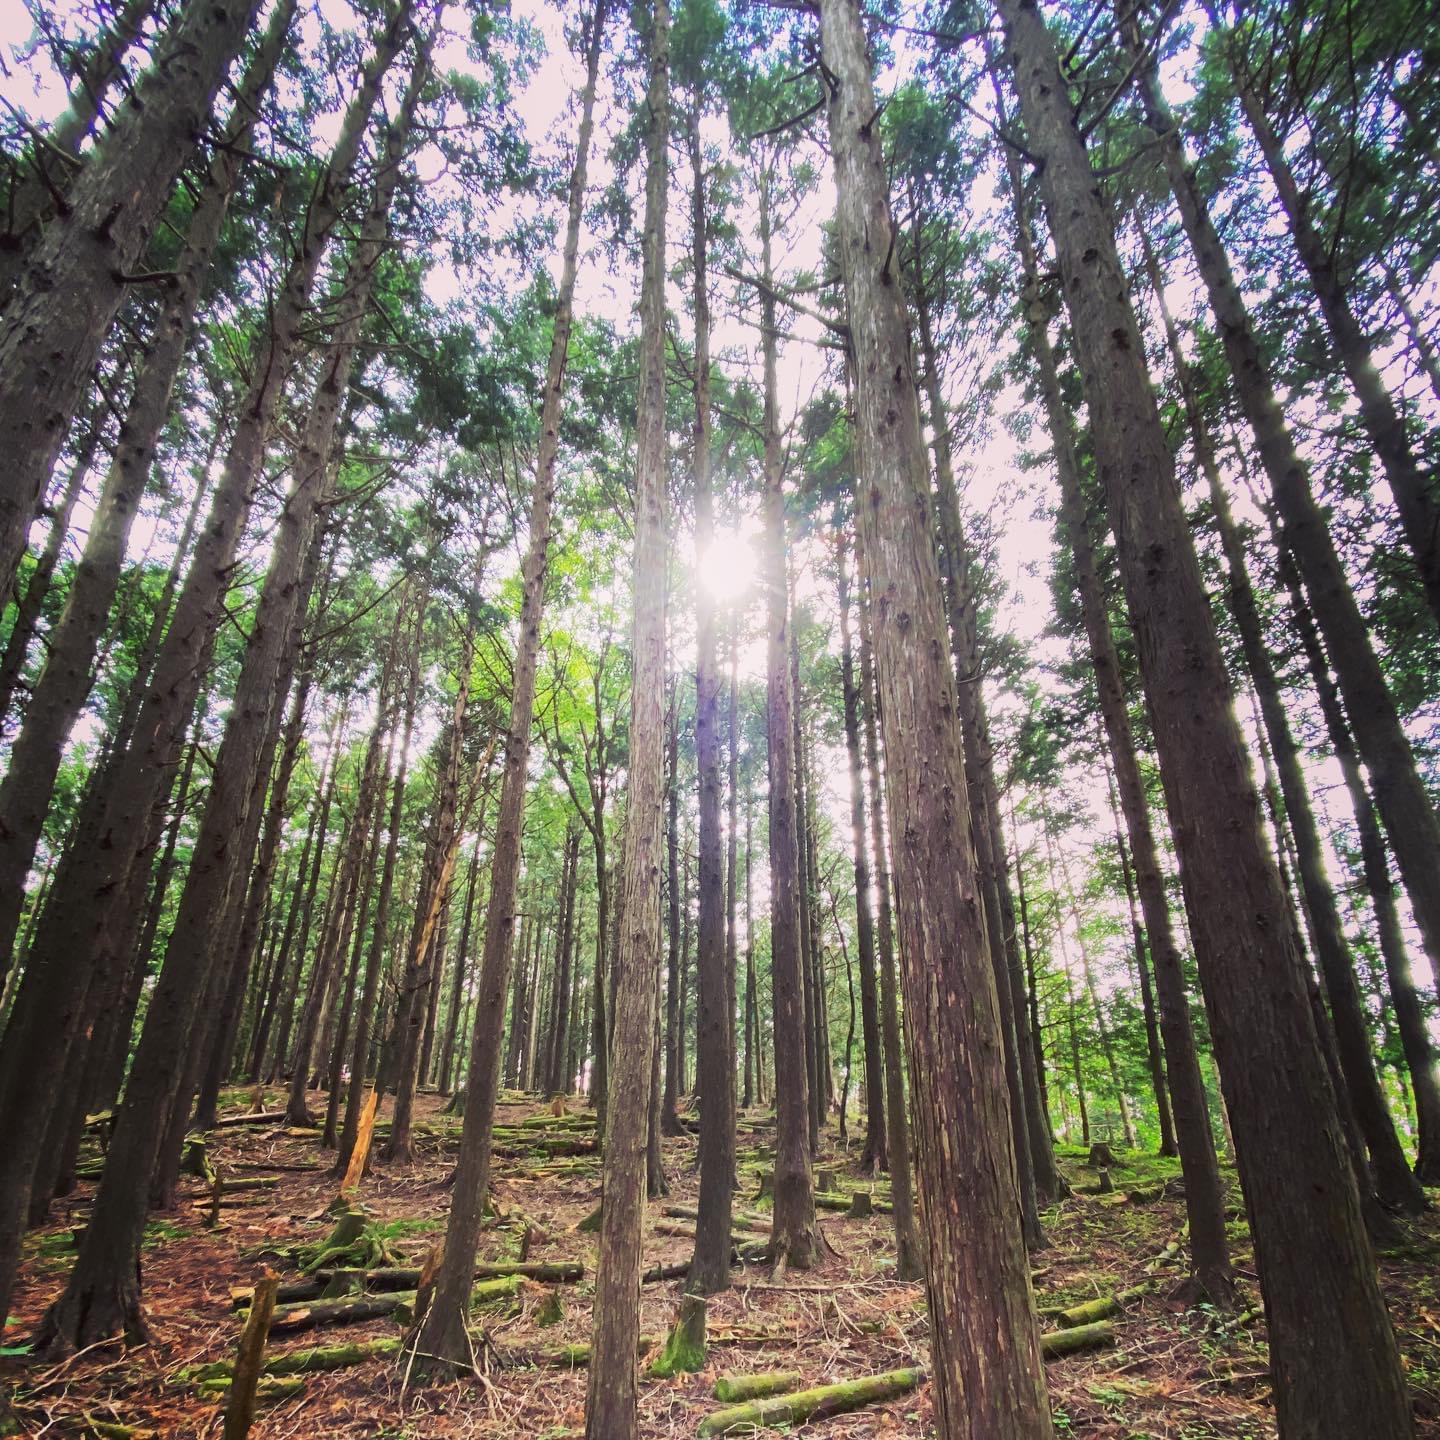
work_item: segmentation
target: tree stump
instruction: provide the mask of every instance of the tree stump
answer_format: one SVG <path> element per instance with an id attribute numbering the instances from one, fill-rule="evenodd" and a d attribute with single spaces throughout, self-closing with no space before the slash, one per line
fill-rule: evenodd
<path id="1" fill-rule="evenodd" d="M 668 1378 L 683 1372 L 695 1372 L 703 1369 L 706 1358 L 706 1329 L 707 1301 L 703 1296 L 686 1294 L 681 1300 L 676 1322 L 669 1335 L 662 1353 L 650 1367 L 650 1374 L 656 1378 Z"/>

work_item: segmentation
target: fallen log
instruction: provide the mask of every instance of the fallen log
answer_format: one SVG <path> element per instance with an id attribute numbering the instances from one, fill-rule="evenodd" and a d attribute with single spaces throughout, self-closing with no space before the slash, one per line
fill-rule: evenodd
<path id="1" fill-rule="evenodd" d="M 338 1345 L 309 1348 L 271 1355 L 263 1361 L 263 1373 L 269 1376 L 294 1376 L 340 1369 L 399 1354 L 402 1348 L 402 1338 L 394 1336 Z M 229 1378 L 232 1370 L 231 1362 L 223 1361 L 180 1372 L 174 1377 L 181 1384 L 199 1383 Z"/>
<path id="2" fill-rule="evenodd" d="M 702 1420 L 697 1433 L 702 1438 L 755 1428 L 777 1428 L 848 1412 L 895 1398 L 913 1391 L 923 1382 L 925 1372 L 917 1367 L 768 1397 L 713 1412 Z"/>
<path id="3" fill-rule="evenodd" d="M 413 1306 L 417 1291 L 408 1290 L 305 1303 L 278 1311 L 272 1324 L 272 1330 L 288 1333 L 323 1325 L 356 1323 L 393 1314 L 401 1309 Z M 470 1303 L 474 1307 L 513 1297 L 519 1292 L 522 1276 L 512 1275 L 481 1282 L 472 1289 Z"/>
<path id="4" fill-rule="evenodd" d="M 714 1399 L 731 1404 L 797 1391 L 803 1384 L 803 1377 L 799 1372 L 782 1371 L 718 1377 L 713 1388 Z"/>
<path id="5" fill-rule="evenodd" d="M 1115 1336 L 1113 1323 L 1105 1319 L 1094 1323 L 1043 1333 L 1040 1338 L 1043 1358 L 1047 1360 L 1080 1351 L 1098 1348 L 1113 1343 Z"/>
<path id="6" fill-rule="evenodd" d="M 1100 1297 L 1055 1311 L 1059 1326 L 1067 1329 L 1083 1326 L 1096 1321 L 1104 1320 L 1121 1312 L 1125 1304 L 1153 1290 L 1155 1282 L 1146 1282 L 1110 1296 Z"/>
<path id="7" fill-rule="evenodd" d="M 280 1125 L 286 1120 L 286 1110 L 273 1111 L 224 1116 L 217 1119 L 211 1129 L 223 1129 L 241 1126 Z"/>

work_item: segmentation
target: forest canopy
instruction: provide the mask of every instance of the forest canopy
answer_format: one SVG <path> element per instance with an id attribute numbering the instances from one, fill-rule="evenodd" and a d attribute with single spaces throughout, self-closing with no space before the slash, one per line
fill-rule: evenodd
<path id="1" fill-rule="evenodd" d="M 1391 1440 L 1440 1433 L 1440 1072 L 1440 269 L 1440 14 L 1399 0 L 992 0 L 215 0 L 22 0 L 0 18 L 0 1433 L 659 1437 L 787 1427 L 963 1440 L 1097 1436 Z"/>

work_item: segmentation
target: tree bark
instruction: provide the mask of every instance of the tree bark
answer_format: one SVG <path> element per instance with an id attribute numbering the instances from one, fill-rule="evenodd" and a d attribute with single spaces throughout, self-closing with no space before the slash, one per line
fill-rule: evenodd
<path id="1" fill-rule="evenodd" d="M 929 1257 L 927 1293 L 937 1426 L 945 1436 L 1049 1440 L 1052 1430 L 1021 1224 L 999 1009 L 970 834 L 970 812 L 932 519 L 928 468 L 878 128 L 872 75 L 858 0 L 820 0 L 821 54 L 827 73 L 827 110 L 837 192 L 837 236 L 854 356 L 860 472 L 856 502 L 860 563 L 873 600 L 874 646 L 887 760 L 886 783 L 893 832 L 905 847 L 898 910 L 919 1165 Z"/>
<path id="2" fill-rule="evenodd" d="M 259 0 L 233 0 L 229 3 L 180 9 L 157 45 L 154 58 L 70 188 L 65 209 L 45 229 L 19 277 L 5 311 L 5 330 L 0 342 L 0 453 L 7 455 L 7 483 L 0 495 L 0 595 L 9 593 L 53 464 L 104 340 L 127 294 L 127 279 L 141 263 L 153 227 L 210 114 L 213 102 L 260 9 Z"/>
<path id="3" fill-rule="evenodd" d="M 1031 154 L 1041 163 L 1040 188 L 1051 221 L 1124 587 L 1132 620 L 1222 1079 L 1224 1083 L 1265 1297 L 1278 1416 L 1282 1435 L 1351 1430 L 1379 1437 L 1409 1436 L 1413 1431 L 1395 1339 L 1378 1285 L 1306 994 L 1275 865 L 1265 847 L 1256 795 L 1165 434 L 1145 367 L 1145 354 L 1108 215 L 1077 128 L 1053 39 L 1031 0 L 996 0 Z M 1341 1322 L 1320 1356 L 1313 1319 L 1318 1308 Z"/>
<path id="4" fill-rule="evenodd" d="M 647 158 L 640 303 L 640 372 L 638 389 L 629 791 L 623 858 L 622 927 L 617 951 L 612 1066 L 604 1152 L 603 1201 L 585 1425 L 586 1440 L 635 1440 L 638 1433 L 636 1355 L 639 1329 L 642 1223 L 645 1195 L 646 1112 L 633 1098 L 645 1093 L 654 1037 L 660 939 L 660 869 L 662 862 L 664 786 L 668 465 L 665 348 L 666 216 L 668 193 L 670 15 L 667 0 L 655 0 L 650 12 Z M 718 1097 L 704 1096 L 707 1110 Z"/>
<path id="5" fill-rule="evenodd" d="M 771 1258 L 777 1268 L 809 1268 L 823 1251 L 815 1216 L 811 1140 L 812 1111 L 807 1057 L 812 1048 L 806 1025 L 805 989 L 808 960 L 802 949 L 802 895 L 798 832 L 799 824 L 786 556 L 787 552 L 783 465 L 778 409 L 776 305 L 771 280 L 771 171 L 767 167 L 760 175 L 760 225 L 764 289 L 761 294 L 764 365 L 764 483 L 760 578 L 767 602 L 767 708 L 771 971 L 777 1125 Z"/>
<path id="6" fill-rule="evenodd" d="M 912 1187 L 910 1131 L 905 1092 L 904 1043 L 899 1005 L 891 900 L 891 878 L 882 785 L 877 712 L 880 704 L 874 668 L 870 611 L 863 588 L 859 595 L 861 696 L 869 806 L 870 838 L 875 867 L 878 955 L 887 1106 L 887 1136 L 897 1256 L 897 1279 L 912 1280 L 923 1278 L 922 1250 L 916 1228 Z"/>
<path id="7" fill-rule="evenodd" d="M 570 181 L 568 218 L 540 424 L 540 439 L 528 526 L 529 537 L 522 572 L 522 598 L 488 899 L 464 1103 L 464 1119 L 442 1264 L 430 1306 L 415 1329 L 416 1379 L 473 1364 L 466 1326 L 470 1285 L 488 1184 L 495 1103 L 498 1094 L 500 1041 L 515 925 L 515 905 L 554 494 L 561 407 L 572 322 L 579 241 L 605 5 L 599 0 L 588 21 L 587 70 L 575 164 Z"/>
<path id="8" fill-rule="evenodd" d="M 35 685 L 0 788 L 0 954 L 9 955 L 29 873 L 68 736 L 93 684 L 95 650 L 109 620 L 131 530 L 152 471 L 156 443 L 169 414 L 171 396 L 231 198 L 242 173 L 251 133 L 287 39 L 297 0 L 285 0 L 276 10 L 262 44 L 247 70 L 194 209 L 185 243 L 143 360 L 63 612 L 47 640 L 45 665 Z"/>
<path id="9" fill-rule="evenodd" d="M 686 1287 L 695 1294 L 714 1294 L 728 1287 L 735 1155 L 735 1062 L 726 956 L 726 900 L 721 828 L 721 687 L 714 597 L 702 582 L 695 586 L 696 630 L 696 700 L 695 747 L 699 794 L 697 971 L 697 1077 L 702 1098 L 699 1155 L 700 1182 L 696 1244 Z M 689 117 L 687 138 L 692 177 L 692 288 L 695 323 L 693 467 L 696 554 L 706 555 L 715 537 L 711 473 L 710 324 L 707 260 L 709 237 L 705 180 L 698 109 Z"/>
<path id="10" fill-rule="evenodd" d="M 883 1044 L 880 1032 L 870 874 L 865 841 L 865 807 L 860 738 L 859 697 L 857 688 L 850 617 L 851 604 L 845 533 L 837 523 L 837 580 L 841 643 L 841 671 L 844 725 L 850 784 L 851 836 L 856 912 L 856 934 L 861 997 L 861 1017 L 865 1065 L 867 1138 L 860 1167 L 872 1173 L 888 1168 Z"/>

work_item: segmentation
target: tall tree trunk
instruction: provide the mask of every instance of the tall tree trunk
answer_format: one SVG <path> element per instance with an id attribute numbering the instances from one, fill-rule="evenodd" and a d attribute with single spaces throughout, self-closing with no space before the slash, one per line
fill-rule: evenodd
<path id="1" fill-rule="evenodd" d="M 922 382 L 931 424 L 935 482 L 934 508 L 940 543 L 939 564 L 953 661 L 977 872 L 984 911 L 987 942 L 996 983 L 1020 1200 L 1022 1226 L 1027 1248 L 1035 1251 L 1048 1243 L 1039 1219 L 1031 1127 L 1022 1075 L 1015 1002 L 1000 893 L 1005 866 L 994 848 L 995 832 L 989 812 L 990 795 L 995 789 L 983 700 L 983 665 L 979 643 L 977 607 L 971 584 L 969 550 L 962 527 L 950 436 L 950 424 L 931 319 L 929 295 L 918 245 L 919 216 L 911 224 L 916 237 L 912 287 L 924 370 Z M 1037 1145 L 1048 1149 L 1048 1136 L 1039 1135 Z M 1046 1170 L 1053 1171 L 1053 1157 Z"/>
<path id="2" fill-rule="evenodd" d="M 1266 850 L 1255 793 L 1197 560 L 1174 476 L 1174 464 L 1145 366 L 1145 352 L 1117 252 L 1113 227 L 1075 121 L 1055 46 L 1038 8 L 1024 0 L 996 0 L 1031 154 L 1040 162 L 1040 189 L 1051 221 L 1105 491 L 1152 720 L 1215 1046 L 1227 1098 L 1264 1291 L 1280 1430 L 1285 1436 L 1352 1431 L 1378 1437 L 1409 1436 L 1413 1429 L 1395 1339 L 1380 1292 L 1316 1034 L 1275 865 Z M 1313 1320 L 1319 1312 L 1339 1323 L 1319 1334 Z"/>
<path id="3" fill-rule="evenodd" d="M 301 244 L 270 315 L 270 324 L 212 502 L 211 513 L 158 656 L 143 719 L 117 772 L 101 828 L 103 844 L 75 871 L 74 894 L 37 939 L 17 1001 L 27 1020 L 0 1064 L 4 1144 L 11 1161 L 0 1184 L 0 1304 L 7 1300 L 19 1243 L 20 1189 L 28 1190 L 45 1117 L 41 1102 L 64 1067 L 91 981 L 119 962 L 110 947 L 131 918 L 118 913 L 114 898 L 130 893 L 124 881 L 135 859 L 134 844 L 164 777 L 175 763 L 181 736 L 204 675 L 233 561 L 291 359 L 309 314 L 309 301 L 327 242 L 342 212 L 351 173 L 383 76 L 408 37 L 408 0 L 403 2 L 378 40 L 328 163 L 312 194 Z M 87 1307 L 85 1315 L 107 1335 L 124 1328 L 124 1318 L 139 1320 L 135 1278 L 129 1275 L 106 1304 Z M 152 1150 L 145 1124 L 133 1123 L 138 1169 L 148 1178 Z M 168 1096 L 174 1056 L 153 1048 L 158 1086 Z M 258 716 L 237 706 L 231 722 L 253 736 Z M 66 1326 L 85 1318 L 69 1304 L 62 1313 Z M 99 1254 L 101 1227 L 93 1225 L 91 1254 Z M 229 834 L 210 837 L 223 857 Z M 268 645 L 284 638 L 274 625 L 265 632 Z M 119 1246 L 106 1265 L 112 1272 L 122 1263 Z M 211 914 L 193 916 L 208 929 Z M 204 959 L 197 951 L 187 971 Z M 13 1088 L 22 1085 L 28 1104 Z"/>
<path id="4" fill-rule="evenodd" d="M 702 1098 L 699 1155 L 700 1183 L 695 1248 L 686 1287 L 695 1294 L 713 1294 L 728 1287 L 735 1160 L 735 1061 L 729 984 L 727 980 L 725 875 L 721 831 L 721 685 L 714 597 L 702 582 L 695 586 L 696 628 L 696 698 L 695 747 L 699 794 L 697 970 L 697 1076 Z M 709 233 L 699 107 L 689 116 L 687 137 L 692 179 L 692 255 L 695 328 L 693 462 L 696 554 L 705 556 L 714 541 L 714 509 L 711 475 L 710 324 L 707 260 Z"/>
<path id="5" fill-rule="evenodd" d="M 859 596 L 861 696 L 869 806 L 870 839 L 875 868 L 877 937 L 887 1106 L 887 1136 L 895 1228 L 897 1279 L 912 1280 L 923 1278 L 922 1252 L 914 1215 L 909 1117 L 906 1103 L 904 1043 L 898 997 L 897 966 L 892 915 L 890 863 L 887 843 L 878 729 L 879 694 L 874 666 L 871 614 L 862 583 Z"/>
<path id="6" fill-rule="evenodd" d="M 1238 38 L 1209 9 L 1243 109 L 1261 151 L 1301 261 L 1317 300 L 1331 344 L 1356 396 L 1360 420 L 1386 478 L 1434 620 L 1440 624 L 1440 505 L 1437 501 L 1433 474 L 1423 468 L 1408 436 L 1405 420 L 1386 386 L 1368 338 L 1353 309 L 1334 256 L 1314 222 L 1286 156 L 1284 146 L 1257 92 Z M 1143 80 L 1151 98 L 1160 95 L 1152 67 Z M 1152 127 L 1164 135 L 1168 127 L 1151 119 Z M 1345 1039 L 1340 1035 L 1342 1060 L 1345 1052 Z M 1148 106 L 1153 117 L 1160 107 Z"/>
<path id="7" fill-rule="evenodd" d="M 251 61 L 193 212 L 189 231 L 139 372 L 83 552 L 73 576 L 63 612 L 47 640 L 45 666 L 36 682 L 0 788 L 0 954 L 9 954 L 23 898 L 26 879 L 50 803 L 65 744 L 94 681 L 95 650 L 109 619 L 132 527 L 150 476 L 157 441 L 170 412 L 171 396 L 218 239 L 242 170 L 253 127 L 288 36 L 297 0 L 286 0 L 276 8 L 262 46 Z"/>
<path id="8" fill-rule="evenodd" d="M 45 544 L 29 577 L 23 595 L 16 597 L 16 607 L 0 663 L 0 724 L 9 717 L 17 688 L 21 687 L 30 646 L 70 532 L 70 525 L 76 504 L 82 493 L 101 440 L 101 425 L 99 417 L 90 419 L 77 446 L 59 497 L 49 508 L 50 525 Z M 0 961 L 0 973 L 9 962 L 8 948 Z"/>
<path id="9" fill-rule="evenodd" d="M 1164 139 L 1159 149 L 1174 198 L 1199 269 L 1234 381 L 1236 397 L 1252 431 L 1282 525 L 1285 543 L 1293 553 L 1331 659 L 1362 760 L 1372 779 L 1375 801 L 1388 835 L 1428 954 L 1440 959 L 1440 826 L 1358 606 L 1276 393 L 1242 294 L 1173 120 L 1152 77 L 1142 70 L 1141 79 L 1148 124 Z"/>
<path id="10" fill-rule="evenodd" d="M 764 358 L 764 486 L 760 576 L 767 606 L 767 708 L 771 970 L 777 1128 L 771 1256 L 776 1268 L 809 1268 L 824 1251 L 815 1216 L 811 1147 L 811 1113 L 805 997 L 808 958 L 802 950 L 802 895 L 798 835 L 799 822 L 790 649 L 783 463 L 778 414 L 776 305 L 771 280 L 771 170 L 765 169 L 760 176 L 760 228 L 762 248 L 762 343 Z"/>
<path id="11" fill-rule="evenodd" d="M 850 784 L 851 838 L 856 911 L 856 935 L 860 978 L 862 1031 L 865 1063 L 866 1142 L 860 1167 L 873 1173 L 888 1166 L 883 1048 L 877 999 L 874 928 L 871 904 L 869 863 L 866 850 L 864 786 L 860 740 L 859 698 L 856 681 L 850 615 L 850 585 L 846 553 L 848 545 L 841 523 L 837 521 L 837 578 L 841 644 L 841 672 L 844 724 Z"/>
<path id="12" fill-rule="evenodd" d="M 67 76 L 69 99 L 68 107 L 26 157 L 27 165 L 11 179 L 6 232 L 0 239 L 0 308 L 8 303 L 13 282 L 63 201 L 72 179 L 84 166 L 77 160 L 84 142 L 90 136 L 117 81 L 123 78 L 122 62 L 155 9 L 155 0 L 124 0 L 106 26 L 94 39 L 72 75 Z"/>
<path id="13" fill-rule="evenodd" d="M 1179 1156 L 1179 1151 L 1175 1136 L 1166 1071 L 1155 1007 L 1147 949 L 1147 937 L 1137 900 L 1134 870 L 1122 826 L 1123 822 L 1112 769 L 1107 756 L 1106 775 L 1116 843 L 1131 925 L 1136 979 L 1140 995 L 1146 1038 L 1147 1060 L 1155 1099 L 1160 1140 L 1159 1154 L 1163 1157 Z"/>
<path id="14" fill-rule="evenodd" d="M 0 595 L 9 593 L 51 470 L 106 335 L 125 298 L 129 279 L 142 263 L 153 226 L 206 125 L 215 98 L 260 9 L 260 0 L 237 0 L 233 3 L 179 9 L 156 47 L 153 60 L 70 188 L 64 210 L 48 224 L 21 272 L 5 310 L 5 329 L 0 341 L 0 453 L 7 455 L 7 482 L 0 496 Z"/>
<path id="15" fill-rule="evenodd" d="M 667 716 L 666 879 L 667 922 L 666 927 L 667 970 L 664 1075 L 660 1124 L 665 1135 L 679 1135 L 682 1131 L 677 1111 L 683 1055 L 683 1039 L 681 1033 L 681 969 L 680 946 L 681 916 L 678 759 L 679 753 L 679 699 L 677 690 L 672 686 Z"/>
<path id="16" fill-rule="evenodd" d="M 1418 1130 L 1416 1177 L 1425 1185 L 1440 1184 L 1440 1084 L 1437 1080 L 1434 1048 L 1411 970 L 1384 843 L 1337 688 L 1328 668 L 1323 646 L 1293 561 L 1283 544 L 1279 548 L 1280 578 L 1287 588 L 1294 625 L 1314 683 L 1332 747 L 1340 765 L 1359 830 L 1362 872 L 1374 911 L 1378 938 L 1396 1021 L 1410 1078 Z"/>
<path id="17" fill-rule="evenodd" d="M 1052 1429 L 1023 1237 L 994 970 L 990 963 L 970 833 L 968 796 L 931 516 L 928 467 L 878 129 L 872 74 L 858 0 L 820 0 L 821 54 L 828 76 L 827 110 L 837 192 L 837 236 L 854 356 L 860 466 L 856 505 L 861 570 L 873 599 L 874 641 L 892 832 L 905 847 L 898 910 L 923 1214 L 929 1253 L 927 1296 L 938 1429 L 948 1437 L 1049 1440 Z"/>
<path id="18" fill-rule="evenodd" d="M 632 1098 L 644 1093 L 654 1031 L 660 932 L 660 869 L 663 843 L 664 729 L 663 703 L 666 657 L 668 448 L 666 430 L 665 299 L 669 127 L 670 14 L 667 0 L 655 0 L 650 12 L 647 159 L 640 301 L 640 372 L 638 389 L 629 794 L 623 856 L 622 927 L 617 951 L 612 1060 L 603 1170 L 603 1201 L 585 1425 L 586 1440 L 634 1440 L 638 1432 L 636 1367 L 645 1176 L 646 1113 Z M 704 1094 L 707 1111 L 719 1098 Z"/>
<path id="19" fill-rule="evenodd" d="M 598 0 L 588 20 L 587 70 L 574 168 L 571 175 L 567 224 L 540 424 L 540 438 L 528 526 L 529 539 L 522 570 L 523 587 L 500 796 L 464 1106 L 464 1119 L 443 1260 L 430 1306 L 416 1327 L 416 1378 L 474 1364 L 466 1327 L 473 1270 L 487 1190 L 504 1010 L 514 932 L 516 888 L 521 858 L 522 829 L 559 441 L 559 425 L 570 334 L 596 85 L 606 6 Z"/>
<path id="20" fill-rule="evenodd" d="M 1176 326 L 1164 298 L 1164 278 L 1151 245 L 1144 239 L 1145 261 L 1157 300 L 1189 424 L 1192 445 L 1207 488 L 1225 560 L 1230 607 L 1270 748 L 1293 841 L 1308 933 L 1329 1004 L 1338 1057 L 1355 1116 L 1365 1142 L 1378 1198 L 1389 1208 L 1417 1214 L 1426 1206 L 1424 1191 L 1409 1168 L 1376 1072 L 1367 1022 L 1334 891 L 1324 865 L 1324 847 L 1274 663 L 1265 640 L 1260 612 L 1249 573 L 1244 543 L 1231 511 L 1215 451 L 1187 370 Z"/>

